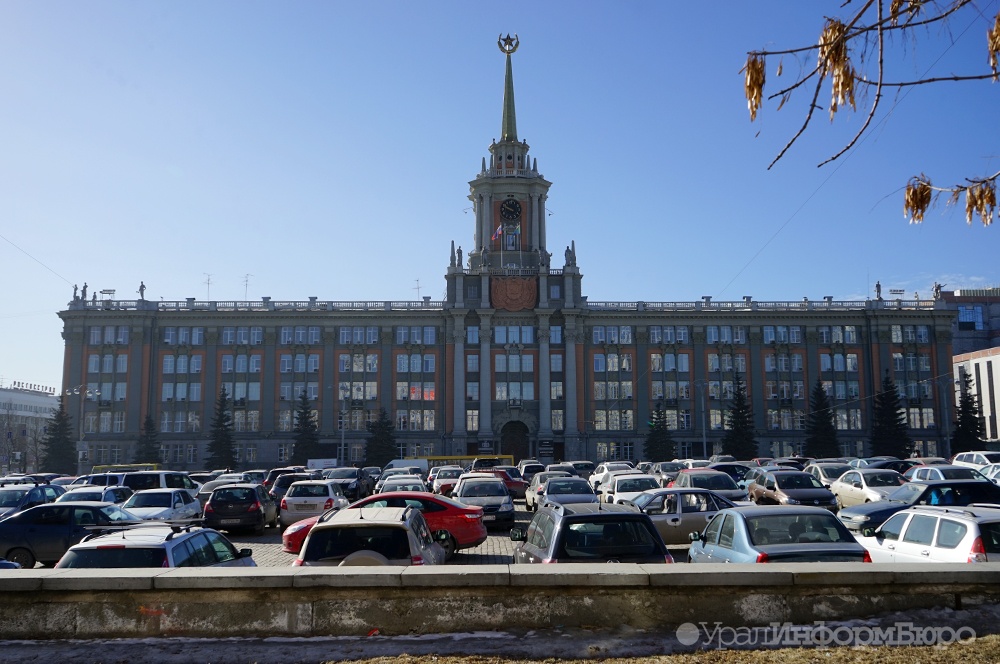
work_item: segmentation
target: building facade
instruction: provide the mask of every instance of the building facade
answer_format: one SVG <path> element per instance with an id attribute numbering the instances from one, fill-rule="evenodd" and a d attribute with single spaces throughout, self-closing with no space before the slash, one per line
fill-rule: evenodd
<path id="1" fill-rule="evenodd" d="M 79 416 L 81 469 L 100 463 L 127 462 L 147 414 L 158 424 L 164 462 L 173 468 L 200 468 L 206 456 L 208 424 L 220 389 L 232 397 L 239 461 L 243 467 L 278 465 L 291 457 L 296 399 L 305 392 L 316 413 L 327 455 L 351 464 L 364 460 L 366 426 L 384 409 L 394 420 L 400 455 L 475 455 L 500 453 L 551 459 L 639 458 L 653 411 L 664 411 L 681 457 L 710 455 L 721 440 L 736 373 L 746 381 L 762 455 L 788 454 L 802 449 L 810 389 L 820 380 L 831 396 L 844 453 L 864 454 L 871 426 L 872 399 L 886 370 L 893 374 L 905 404 L 913 438 L 927 454 L 945 453 L 943 425 L 950 418 L 952 323 L 955 313 L 943 300 L 898 300 L 761 302 L 749 297 L 736 301 L 589 302 L 574 245 L 551 250 L 547 243 L 546 206 L 550 186 L 517 133 L 511 60 L 517 41 L 500 40 L 506 60 L 501 132 L 469 186 L 474 211 L 473 248 L 451 247 L 444 301 L 273 301 L 152 301 L 75 298 L 62 313 L 66 351 L 63 381 L 72 394 L 66 408 Z"/>
<path id="2" fill-rule="evenodd" d="M 48 424 L 58 405 L 55 389 L 36 384 L 15 381 L 8 386 L 0 387 L 0 452 L 0 476 L 10 473 L 29 473 L 38 471 Z"/>

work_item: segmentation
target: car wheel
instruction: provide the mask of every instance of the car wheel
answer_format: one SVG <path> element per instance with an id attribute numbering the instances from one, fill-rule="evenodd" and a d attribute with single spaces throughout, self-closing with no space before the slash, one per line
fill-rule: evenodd
<path id="1" fill-rule="evenodd" d="M 7 561 L 19 563 L 23 569 L 29 569 L 34 567 L 36 563 L 36 560 L 33 554 L 27 549 L 21 548 L 10 550 L 6 556 Z"/>
<path id="2" fill-rule="evenodd" d="M 838 511 L 844 509 L 840 495 L 836 495 L 835 498 Z"/>
<path id="3" fill-rule="evenodd" d="M 447 561 L 451 559 L 457 550 L 457 542 L 453 536 L 449 534 L 448 538 L 440 543 L 441 547 L 444 549 L 445 555 L 444 561 Z"/>

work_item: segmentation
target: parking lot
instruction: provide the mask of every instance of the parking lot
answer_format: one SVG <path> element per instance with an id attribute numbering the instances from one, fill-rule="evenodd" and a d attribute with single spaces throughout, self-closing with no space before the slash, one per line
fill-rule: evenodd
<path id="1" fill-rule="evenodd" d="M 291 565 L 296 556 L 282 551 L 281 544 L 281 535 L 277 529 L 268 528 L 262 536 L 245 533 L 228 534 L 229 538 L 237 548 L 249 548 L 253 550 L 253 558 L 259 567 L 279 567 Z M 449 562 L 451 564 L 479 565 L 484 564 L 512 564 L 512 552 L 516 544 L 509 539 L 509 528 L 490 528 L 487 541 L 477 547 L 457 552 Z M 516 523 L 526 526 L 532 515 L 524 509 L 523 503 L 515 502 L 516 511 L 515 516 Z"/>

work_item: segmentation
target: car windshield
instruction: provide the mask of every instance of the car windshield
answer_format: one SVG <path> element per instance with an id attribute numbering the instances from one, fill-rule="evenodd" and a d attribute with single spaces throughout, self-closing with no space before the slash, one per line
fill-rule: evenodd
<path id="1" fill-rule="evenodd" d="M 829 479 L 834 479 L 838 478 L 845 473 L 851 470 L 850 466 L 846 464 L 842 465 L 830 466 L 821 466 L 820 469 L 822 476 Z"/>
<path id="2" fill-rule="evenodd" d="M 988 454 L 983 454 L 988 462 L 989 463 L 1000 463 L 1000 453 L 992 453 Z"/>
<path id="3" fill-rule="evenodd" d="M 453 479 L 459 477 L 462 473 L 462 469 L 445 469 L 439 471 L 436 476 L 437 479 Z"/>
<path id="4" fill-rule="evenodd" d="M 256 494 L 254 490 L 250 488 L 225 487 L 225 488 L 216 489 L 212 494 L 211 499 L 213 503 L 222 502 L 250 502 L 256 500 Z"/>
<path id="5" fill-rule="evenodd" d="M 752 544 L 757 545 L 824 542 L 853 543 L 857 541 L 832 514 L 815 514 L 803 515 L 761 515 L 747 518 L 748 533 Z"/>
<path id="6" fill-rule="evenodd" d="M 887 472 L 883 473 L 871 473 L 865 474 L 868 486 L 875 487 L 883 487 L 898 486 L 904 483 L 903 479 L 897 472 Z"/>
<path id="7" fill-rule="evenodd" d="M 938 470 L 942 479 L 979 479 L 982 475 L 973 469 L 971 468 L 943 468 Z"/>
<path id="8" fill-rule="evenodd" d="M 595 470 L 595 465 L 590 462 L 575 462 L 571 464 L 578 470 L 587 471 L 589 472 Z"/>
<path id="9" fill-rule="evenodd" d="M 358 473 L 357 469 L 353 468 L 337 468 L 335 469 L 331 469 L 324 472 L 327 478 L 334 479 L 343 479 L 356 478 Z"/>
<path id="10" fill-rule="evenodd" d="M 574 521 L 566 528 L 560 544 L 559 557 L 574 559 L 595 559 L 629 557 L 642 557 L 655 555 L 660 551 L 655 536 L 642 521 L 621 519 L 613 521 L 602 519 L 591 521 Z"/>
<path id="11" fill-rule="evenodd" d="M 77 490 L 68 492 L 61 497 L 63 499 L 59 502 L 71 501 L 103 501 L 103 490 Z"/>
<path id="12" fill-rule="evenodd" d="M 374 551 L 391 560 L 407 559 L 411 557 L 407 532 L 403 527 L 387 526 L 368 526 L 366 527 L 348 527 L 313 529 L 307 539 L 301 555 L 303 561 L 312 562 L 336 560 L 360 550 Z"/>
<path id="13" fill-rule="evenodd" d="M 0 507 L 8 508 L 18 506 L 23 496 L 27 494 L 28 490 L 12 489 L 8 489 L 6 490 L 0 491 Z"/>
<path id="14" fill-rule="evenodd" d="M 155 493 L 137 493 L 130 497 L 124 506 L 126 509 L 131 508 L 171 507 L 172 493 L 157 492 Z"/>
<path id="15" fill-rule="evenodd" d="M 659 463 L 659 472 L 663 473 L 676 472 L 686 467 L 683 464 L 670 462 L 672 463 Z"/>
<path id="16" fill-rule="evenodd" d="M 326 485 L 292 485 L 285 496 L 290 498 L 301 497 L 321 497 L 325 498 L 329 496 L 329 492 Z"/>
<path id="17" fill-rule="evenodd" d="M 658 488 L 658 484 L 655 479 L 647 477 L 639 477 L 637 478 L 623 479 L 618 481 L 617 488 L 618 492 L 630 493 L 631 492 L 639 492 L 651 489 Z"/>
<path id="18" fill-rule="evenodd" d="M 808 489 L 823 488 L 823 485 L 815 478 L 811 475 L 807 474 L 795 474 L 793 475 L 776 475 L 775 477 L 777 486 L 782 489 Z"/>
<path id="19" fill-rule="evenodd" d="M 463 484 L 459 495 L 462 497 L 490 497 L 507 495 L 506 489 L 501 482 L 484 482 L 468 481 Z"/>
<path id="20" fill-rule="evenodd" d="M 716 474 L 693 474 L 691 478 L 691 486 L 712 490 L 729 490 L 738 488 L 732 478 L 723 473 Z"/>
<path id="21" fill-rule="evenodd" d="M 572 494 L 593 494 L 593 491 L 588 483 L 582 480 L 550 480 L 547 484 L 547 494 L 554 494 L 565 495 Z"/>
<path id="22" fill-rule="evenodd" d="M 426 487 L 419 483 L 412 481 L 402 481 L 398 482 L 394 481 L 389 481 L 384 485 L 383 490 L 386 491 L 418 491 L 422 492 L 426 490 Z"/>
<path id="23" fill-rule="evenodd" d="M 68 551 L 59 562 L 58 567 L 63 568 L 84 568 L 88 569 L 99 568 L 105 569 L 112 568 L 158 568 L 166 566 L 166 550 L 161 547 L 153 548 L 141 547 L 122 547 L 120 548 L 88 548 Z"/>
<path id="24" fill-rule="evenodd" d="M 522 472 L 525 473 L 536 473 L 544 471 L 544 466 L 540 464 L 529 464 L 524 466 Z"/>

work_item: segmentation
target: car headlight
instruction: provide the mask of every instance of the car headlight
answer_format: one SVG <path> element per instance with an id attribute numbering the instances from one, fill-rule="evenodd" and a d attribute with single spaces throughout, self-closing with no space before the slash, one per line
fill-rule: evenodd
<path id="1" fill-rule="evenodd" d="M 301 521 L 296 523 L 295 523 L 287 528 L 284 532 L 286 535 L 293 534 L 305 528 L 307 524 Z"/>
<path id="2" fill-rule="evenodd" d="M 357 481 L 352 481 L 348 486 L 349 489 L 355 489 L 357 486 Z"/>
<path id="3" fill-rule="evenodd" d="M 866 522 L 870 520 L 870 516 L 866 515 L 841 515 L 842 520 L 862 523 Z"/>
<path id="4" fill-rule="evenodd" d="M 505 512 L 514 510 L 514 506 L 512 502 L 505 502 L 500 505 L 499 511 Z"/>

